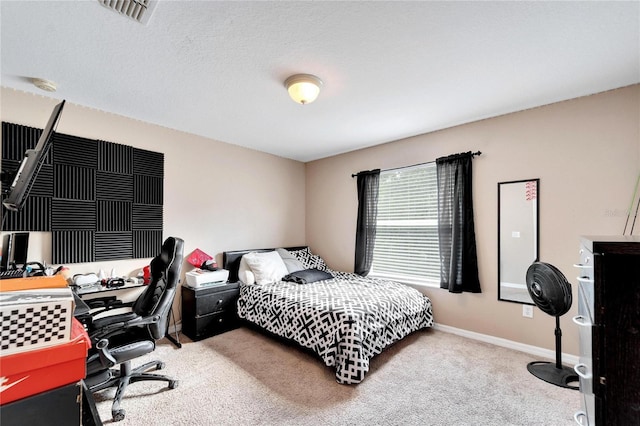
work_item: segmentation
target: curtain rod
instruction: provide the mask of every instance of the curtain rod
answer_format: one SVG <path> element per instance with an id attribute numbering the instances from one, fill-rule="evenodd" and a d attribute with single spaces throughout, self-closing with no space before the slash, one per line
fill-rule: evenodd
<path id="1" fill-rule="evenodd" d="M 407 166 L 404 166 L 393 168 L 381 170 L 381 172 L 384 172 L 396 170 L 405 168 L 418 166 L 428 164 L 435 163 L 435 159 L 434 161 L 419 163 Z M 483 153 L 480 151 L 476 151 L 478 152 L 473 152 L 471 155 L 473 159 L 473 157 L 481 155 Z M 351 175 L 352 178 L 358 176 L 357 172 L 356 174 Z"/>

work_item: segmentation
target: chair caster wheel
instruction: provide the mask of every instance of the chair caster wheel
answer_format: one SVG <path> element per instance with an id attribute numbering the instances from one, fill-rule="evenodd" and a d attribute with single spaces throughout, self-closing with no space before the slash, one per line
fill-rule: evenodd
<path id="1" fill-rule="evenodd" d="M 158 362 L 157 365 L 156 370 L 160 370 L 164 369 L 165 365 L 165 363 L 163 362 Z"/>
<path id="2" fill-rule="evenodd" d="M 116 422 L 124 420 L 125 416 L 125 410 L 121 409 L 114 412 L 112 412 L 113 421 Z"/>
<path id="3" fill-rule="evenodd" d="M 179 381 L 177 380 L 170 380 L 169 383 L 168 388 L 170 389 L 174 389 L 178 387 Z"/>

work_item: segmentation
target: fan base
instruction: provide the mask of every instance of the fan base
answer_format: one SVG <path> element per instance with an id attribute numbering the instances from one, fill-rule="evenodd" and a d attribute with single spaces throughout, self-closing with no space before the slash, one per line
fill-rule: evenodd
<path id="1" fill-rule="evenodd" d="M 561 368 L 556 367 L 555 363 L 542 361 L 536 361 L 534 362 L 530 362 L 527 366 L 528 371 L 535 376 L 549 383 L 565 388 L 577 390 L 580 388 L 573 383 L 579 382 L 579 378 L 573 369 L 565 366 Z"/>

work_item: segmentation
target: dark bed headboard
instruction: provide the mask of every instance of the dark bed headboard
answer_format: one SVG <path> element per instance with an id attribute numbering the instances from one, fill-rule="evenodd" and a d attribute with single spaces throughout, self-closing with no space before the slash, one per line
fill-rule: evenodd
<path id="1" fill-rule="evenodd" d="M 252 249 L 232 251 L 227 251 L 223 252 L 223 268 L 229 271 L 228 282 L 238 282 L 238 272 L 242 256 L 250 252 L 266 252 L 275 250 L 275 248 L 264 248 L 262 249 Z M 294 247 L 283 247 L 287 250 L 295 251 L 300 250 L 307 248 L 307 246 L 296 246 Z"/>

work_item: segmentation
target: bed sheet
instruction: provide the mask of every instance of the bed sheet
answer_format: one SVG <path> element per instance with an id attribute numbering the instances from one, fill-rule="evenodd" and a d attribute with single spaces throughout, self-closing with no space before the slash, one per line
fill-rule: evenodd
<path id="1" fill-rule="evenodd" d="M 413 332 L 433 325 L 433 317 L 430 299 L 412 287 L 391 281 L 366 277 L 346 272 L 330 271 L 334 278 L 303 285 L 284 281 L 259 285 L 249 285 L 241 284 L 238 305 L 239 316 L 277 335 L 294 341 L 318 354 L 328 366 L 335 367 L 336 379 L 341 384 L 355 384 L 361 382 L 369 369 L 369 360 L 391 344 Z"/>

